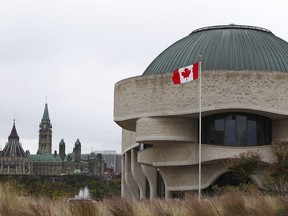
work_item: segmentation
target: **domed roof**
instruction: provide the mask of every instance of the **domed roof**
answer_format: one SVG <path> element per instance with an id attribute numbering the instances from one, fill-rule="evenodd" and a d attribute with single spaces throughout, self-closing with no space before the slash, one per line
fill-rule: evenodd
<path id="1" fill-rule="evenodd" d="M 202 57 L 202 70 L 238 70 L 273 71 L 288 72 L 288 43 L 275 35 L 269 30 L 257 27 L 230 24 L 232 25 L 225 25 L 206 27 L 194 30 L 191 34 L 176 42 L 161 53 L 148 67 L 143 74 L 144 75 L 167 73 L 171 73 L 176 69 L 190 65 L 199 60 L 199 53 Z"/>

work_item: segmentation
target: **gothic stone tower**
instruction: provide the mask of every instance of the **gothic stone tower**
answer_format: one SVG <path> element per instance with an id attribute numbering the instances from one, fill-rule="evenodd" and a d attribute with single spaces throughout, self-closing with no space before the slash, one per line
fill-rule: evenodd
<path id="1" fill-rule="evenodd" d="M 64 160 L 66 155 L 65 152 L 65 143 L 63 139 L 62 138 L 59 144 L 59 153 L 60 157 L 62 160 L 63 162 Z"/>
<path id="2" fill-rule="evenodd" d="M 80 162 L 81 160 L 81 143 L 79 139 L 77 139 L 75 145 L 74 150 L 73 148 L 73 152 L 75 153 L 75 162 Z"/>
<path id="3" fill-rule="evenodd" d="M 48 106 L 46 102 L 43 116 L 41 122 L 39 126 L 40 127 L 39 132 L 39 144 L 37 154 L 51 154 L 52 148 L 52 125 L 50 122 L 48 108 Z"/>

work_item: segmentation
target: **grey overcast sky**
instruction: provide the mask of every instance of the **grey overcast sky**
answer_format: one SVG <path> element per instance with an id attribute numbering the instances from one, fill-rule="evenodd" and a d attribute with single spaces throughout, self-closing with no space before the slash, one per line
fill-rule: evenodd
<path id="1" fill-rule="evenodd" d="M 59 143 L 62 137 L 66 144 L 66 152 L 72 152 L 76 139 L 80 138 L 83 153 L 88 153 L 92 150 L 115 150 L 120 154 L 121 144 L 121 130 L 113 121 L 113 104 L 114 84 L 118 81 L 129 77 L 141 75 L 154 58 L 169 45 L 186 36 L 195 29 L 207 26 L 229 24 L 249 25 L 267 28 L 277 36 L 288 41 L 287 21 L 288 17 L 288 1 L 272 0 L 236 0 L 200 0 L 180 1 L 159 0 L 133 1 L 124 0 L 66 1 L 0 1 L 0 145 L 4 148 L 12 128 L 14 116 L 16 120 L 16 126 L 23 148 L 35 154 L 38 147 L 38 132 L 47 96 L 50 117 L 53 127 L 53 151 L 58 149 Z"/>

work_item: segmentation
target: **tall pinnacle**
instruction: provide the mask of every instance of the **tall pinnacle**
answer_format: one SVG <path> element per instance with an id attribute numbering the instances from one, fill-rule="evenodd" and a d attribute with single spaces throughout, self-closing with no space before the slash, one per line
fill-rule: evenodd
<path id="1" fill-rule="evenodd" d="M 45 103 L 45 107 L 43 115 L 41 122 L 44 123 L 50 123 L 50 121 L 48 109 L 48 105 L 49 104 Z"/>
<path id="2" fill-rule="evenodd" d="M 13 139 L 17 139 L 15 140 L 19 141 L 19 137 L 17 133 L 17 131 L 15 125 L 15 118 L 14 121 L 12 129 L 9 138 L 8 136 L 8 141 L 12 140 Z"/>
<path id="3" fill-rule="evenodd" d="M 79 139 L 78 137 L 75 143 L 75 147 L 77 145 L 81 145 L 81 143 Z"/>
<path id="4" fill-rule="evenodd" d="M 50 121 L 47 102 L 46 101 L 43 116 L 41 120 L 41 122 L 39 126 L 39 141 L 37 154 L 47 154 L 45 153 L 51 154 L 52 146 L 52 125 Z"/>

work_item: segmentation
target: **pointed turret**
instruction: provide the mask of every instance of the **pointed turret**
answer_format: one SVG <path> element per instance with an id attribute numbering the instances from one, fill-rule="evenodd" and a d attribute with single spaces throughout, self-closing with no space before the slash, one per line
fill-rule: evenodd
<path id="1" fill-rule="evenodd" d="M 66 155 L 65 150 L 65 143 L 63 139 L 62 138 L 59 144 L 59 154 L 61 159 L 64 160 Z"/>
<path id="2" fill-rule="evenodd" d="M 59 144 L 61 146 L 65 146 L 65 142 L 64 142 L 63 138 L 62 138 Z"/>
<path id="3" fill-rule="evenodd" d="M 39 126 L 40 127 L 39 134 L 39 144 L 37 154 L 51 154 L 52 148 L 52 125 L 50 121 L 48 109 L 48 105 L 49 104 L 45 103 L 44 113 Z"/>
<path id="4" fill-rule="evenodd" d="M 28 159 L 26 154 L 22 147 L 21 143 L 19 141 L 19 136 L 18 136 L 15 124 L 15 119 L 13 125 L 13 126 L 10 134 L 8 138 L 8 141 L 5 146 L 1 153 L 0 168 L 0 174 L 26 174 L 30 172 L 28 163 Z"/>
<path id="5" fill-rule="evenodd" d="M 80 145 L 81 147 L 81 143 L 79 139 L 80 138 L 78 138 L 75 143 L 75 146 Z"/>
<path id="6" fill-rule="evenodd" d="M 15 125 L 15 119 L 13 125 L 9 138 L 8 136 L 8 141 L 12 140 L 13 139 L 19 141 L 19 137 L 17 133 L 17 131 Z"/>
<path id="7" fill-rule="evenodd" d="M 75 155 L 75 162 L 80 162 L 81 160 L 81 143 L 79 139 L 77 139 L 75 143 L 74 151 Z"/>
<path id="8" fill-rule="evenodd" d="M 48 105 L 46 102 L 43 115 L 41 122 L 41 124 L 50 124 L 50 121 L 48 109 Z"/>
<path id="9" fill-rule="evenodd" d="M 11 156 L 22 157 L 26 157 L 26 155 L 20 143 L 19 142 L 19 136 L 18 136 L 15 124 L 15 119 L 13 125 L 13 126 L 10 134 L 8 138 L 8 142 L 2 152 L 1 156 L 9 157 Z"/>

